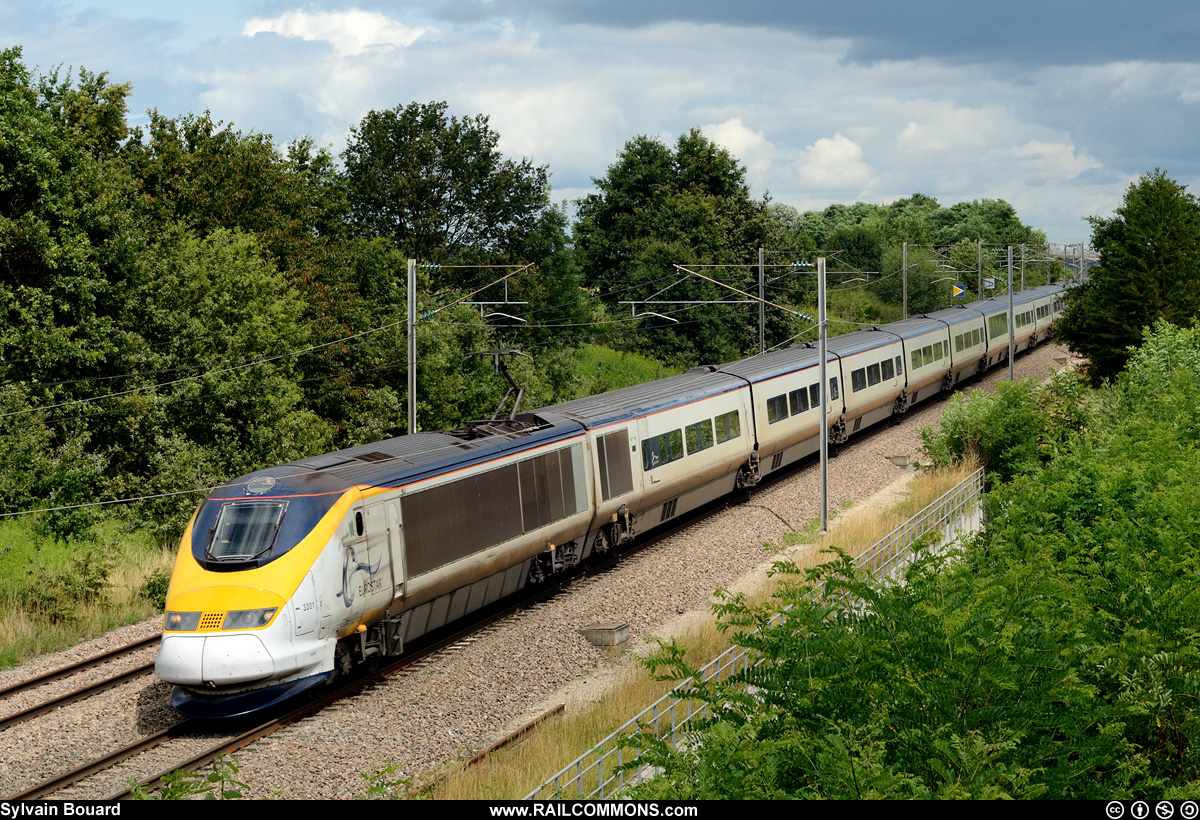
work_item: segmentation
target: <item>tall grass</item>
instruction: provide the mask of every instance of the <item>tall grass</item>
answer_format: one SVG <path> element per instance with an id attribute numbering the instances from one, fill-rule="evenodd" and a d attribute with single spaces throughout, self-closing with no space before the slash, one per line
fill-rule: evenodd
<path id="1" fill-rule="evenodd" d="M 492 754 L 473 767 L 450 772 L 426 793 L 435 799 L 520 799 L 670 690 L 676 682 L 654 681 L 643 667 L 627 658 L 614 685 L 595 704 L 545 721 L 516 744 Z M 784 553 L 800 566 L 814 566 L 830 558 L 821 551 L 835 546 L 855 557 L 974 472 L 975 464 L 962 464 L 916 475 L 907 485 L 904 499 L 888 506 L 868 504 L 848 510 L 835 521 L 828 534 L 820 536 L 794 533 L 785 538 Z M 717 629 L 716 622 L 711 617 L 676 639 L 687 648 L 688 662 L 700 667 L 729 647 L 729 637 Z M 766 600 L 774 591 L 774 582 L 766 579 L 760 587 L 746 596 L 751 602 Z"/>
<path id="2" fill-rule="evenodd" d="M 113 522 L 97 525 L 86 542 L 69 544 L 54 540 L 40 531 L 32 516 L 0 523 L 0 669 L 17 665 L 32 656 L 61 649 L 126 624 L 135 623 L 158 612 L 156 605 L 142 592 L 148 579 L 169 573 L 174 557 L 174 550 L 154 548 L 147 537 L 126 531 Z"/>

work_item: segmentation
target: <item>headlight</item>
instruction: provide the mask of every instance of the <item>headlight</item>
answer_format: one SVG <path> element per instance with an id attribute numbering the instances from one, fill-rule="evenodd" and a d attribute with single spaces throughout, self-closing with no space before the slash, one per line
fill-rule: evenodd
<path id="1" fill-rule="evenodd" d="M 271 620 L 276 612 L 277 608 L 234 611 L 228 612 L 222 625 L 222 630 L 258 628 L 266 626 Z"/>
<path id="2" fill-rule="evenodd" d="M 202 612 L 177 612 L 169 611 L 165 613 L 164 629 L 168 631 L 196 631 Z"/>

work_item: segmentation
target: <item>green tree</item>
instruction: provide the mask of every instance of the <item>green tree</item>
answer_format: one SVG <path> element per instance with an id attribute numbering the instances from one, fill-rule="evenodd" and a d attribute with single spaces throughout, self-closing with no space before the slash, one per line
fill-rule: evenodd
<path id="1" fill-rule="evenodd" d="M 446 102 L 402 104 L 391 110 L 369 112 L 351 132 L 344 154 L 352 225 L 366 235 L 388 238 L 403 254 L 426 262 L 473 261 L 522 257 L 524 239 L 536 230 L 549 193 L 546 167 L 504 158 L 498 149 L 499 135 L 489 127 L 487 116 L 448 117 Z"/>
<path id="2" fill-rule="evenodd" d="M 1125 365 L 1129 349 L 1140 343 L 1143 331 L 1160 317 L 1181 327 L 1200 312 L 1200 202 L 1181 184 L 1169 178 L 1164 171 L 1157 169 L 1132 183 L 1112 218 L 1091 217 L 1093 246 L 1099 254 L 1099 265 L 1090 268 L 1088 282 L 1068 292 L 1065 312 L 1058 322 L 1058 332 L 1072 350 L 1088 359 L 1087 373 L 1094 384 L 1115 376 Z"/>
<path id="3" fill-rule="evenodd" d="M 597 290 L 617 316 L 627 312 L 617 301 L 649 297 L 670 286 L 660 298 L 697 301 L 741 298 L 730 291 L 676 271 L 673 265 L 690 263 L 744 265 L 757 259 L 757 248 L 765 243 L 775 225 L 764 202 L 752 201 L 743 168 L 733 156 L 694 129 L 680 137 L 673 148 L 645 135 L 629 141 L 604 178 L 594 180 L 599 192 L 580 199 L 575 238 L 586 285 Z M 757 306 L 715 306 L 683 311 L 666 307 L 657 311 L 651 304 L 646 310 L 677 313 L 679 324 L 671 325 L 655 316 L 644 322 L 641 333 L 624 335 L 624 343 L 636 349 L 656 348 L 658 357 L 680 364 L 727 361 L 757 347 Z M 791 323 L 774 310 L 768 310 L 772 338 L 787 338 Z M 745 288 L 752 281 L 742 271 L 713 269 L 715 277 Z"/>

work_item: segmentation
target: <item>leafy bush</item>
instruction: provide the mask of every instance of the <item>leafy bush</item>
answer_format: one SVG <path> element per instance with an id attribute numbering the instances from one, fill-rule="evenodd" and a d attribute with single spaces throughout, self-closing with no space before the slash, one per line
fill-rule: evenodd
<path id="1" fill-rule="evenodd" d="M 102 601 L 107 595 L 110 575 L 114 565 L 112 558 L 102 549 L 93 547 L 83 551 L 73 558 L 67 568 L 42 574 L 29 571 L 29 587 L 24 591 L 23 602 L 27 609 L 39 614 L 52 623 L 72 622 L 80 617 L 82 607 Z"/>
<path id="2" fill-rule="evenodd" d="M 935 466 L 944 466 L 959 461 L 969 454 L 976 454 L 993 480 L 1005 481 L 1016 474 L 1036 468 L 1038 461 L 1038 443 L 1046 431 L 1047 421 L 1038 400 L 1039 389 L 1031 380 L 1017 383 L 999 382 L 994 392 L 975 391 L 969 395 L 955 394 L 941 417 L 940 431 L 927 426 L 921 429 L 922 449 Z"/>
<path id="3" fill-rule="evenodd" d="M 138 594 L 152 604 L 158 612 L 165 611 L 165 603 L 171 577 L 171 569 L 163 568 L 156 571 L 146 578 L 139 588 Z"/>

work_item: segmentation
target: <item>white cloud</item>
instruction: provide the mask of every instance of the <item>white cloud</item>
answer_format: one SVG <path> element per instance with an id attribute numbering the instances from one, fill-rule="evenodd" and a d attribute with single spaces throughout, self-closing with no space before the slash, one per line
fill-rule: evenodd
<path id="1" fill-rule="evenodd" d="M 1062 180 L 1073 179 L 1085 171 L 1101 168 L 1102 164 L 1089 154 L 1086 149 L 1080 150 L 1070 143 L 1031 140 L 1022 145 L 990 152 L 989 156 L 1011 159 L 1023 174 L 1034 176 L 1045 179 Z"/>
<path id="2" fill-rule="evenodd" d="M 830 138 L 821 138 L 804 149 L 797 164 L 797 168 L 801 182 L 814 189 L 826 191 L 847 191 L 868 187 L 872 179 L 871 169 L 863 159 L 864 153 L 861 145 L 837 132 Z"/>
<path id="3" fill-rule="evenodd" d="M 740 117 L 735 117 L 718 124 L 710 124 L 701 126 L 702 133 L 711 140 L 725 148 L 745 165 L 750 183 L 756 187 L 768 187 L 768 174 L 775 151 L 775 145 L 764 136 L 763 132 L 753 130 L 745 125 Z"/>
<path id="4" fill-rule="evenodd" d="M 344 11 L 322 12 L 291 11 L 274 18 L 254 18 L 244 23 L 241 34 L 250 38 L 260 33 L 272 33 L 303 40 L 328 42 L 337 54 L 344 56 L 359 55 L 375 47 L 394 48 L 406 48 L 427 34 L 438 34 L 437 30 L 429 27 L 409 27 L 380 13 L 352 9 Z"/>

